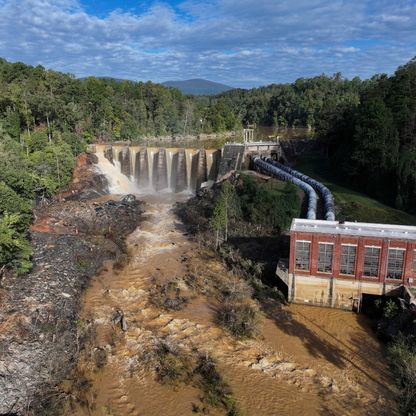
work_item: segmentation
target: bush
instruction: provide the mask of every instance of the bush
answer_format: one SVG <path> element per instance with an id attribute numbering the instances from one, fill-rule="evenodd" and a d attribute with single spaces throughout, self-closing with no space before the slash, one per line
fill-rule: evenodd
<path id="1" fill-rule="evenodd" d="M 293 217 L 299 216 L 300 207 L 300 203 L 296 187 L 290 183 L 285 183 L 282 189 L 282 184 L 274 180 L 270 180 L 265 183 L 260 183 L 248 175 L 241 175 L 243 185 L 238 187 L 238 194 L 240 198 L 242 210 L 246 219 L 255 224 L 280 230 L 281 231 L 288 228 Z"/>
<path id="2" fill-rule="evenodd" d="M 161 383 L 175 385 L 182 382 L 188 384 L 192 377 L 192 361 L 179 348 L 163 340 L 157 340 L 152 349 L 144 353 L 141 358 L 145 367 L 155 371 L 157 376 L 157 380 Z"/>
<path id="3" fill-rule="evenodd" d="M 402 414 L 408 416 L 416 416 L 416 340 L 412 337 L 406 337 L 402 336 L 390 345 L 388 351 L 391 365 L 395 374 L 397 383 L 400 393 L 400 409 Z"/>
<path id="4" fill-rule="evenodd" d="M 39 191 L 37 192 L 49 197 L 52 195 L 60 188 L 68 184 L 71 177 L 75 161 L 71 148 L 68 144 L 62 142 L 60 143 L 49 143 L 44 149 L 36 151 L 29 155 L 29 159 Z"/>
<path id="5" fill-rule="evenodd" d="M 29 223 L 31 218 L 30 210 L 31 210 L 32 201 L 23 198 L 18 195 L 14 190 L 4 183 L 5 182 L 0 181 L 0 215 L 4 215 L 6 213 L 12 214 L 14 213 L 19 214 L 19 223 L 17 224 L 20 231 L 24 231 L 26 227 Z"/>
<path id="6" fill-rule="evenodd" d="M 183 308 L 188 302 L 188 298 L 180 295 L 180 289 L 175 281 L 171 281 L 163 285 L 157 284 L 150 290 L 150 302 L 157 307 L 170 311 L 175 310 L 179 310 Z"/>
<path id="7" fill-rule="evenodd" d="M 247 338 L 255 337 L 259 334 L 261 321 L 260 316 L 260 312 L 256 304 L 249 301 L 242 302 L 230 300 L 223 303 L 218 309 L 216 318 L 218 323 L 234 336 L 238 337 Z"/>
<path id="8" fill-rule="evenodd" d="M 221 376 L 217 370 L 215 361 L 208 354 L 198 355 L 195 349 L 188 352 L 174 344 L 163 339 L 155 339 L 153 346 L 140 357 L 141 361 L 146 369 L 156 371 L 157 379 L 160 383 L 176 386 L 180 383 L 190 384 L 191 382 L 203 392 L 202 402 L 210 406 L 224 408 L 227 412 L 227 416 L 238 416 L 239 414 L 231 389 Z M 207 408 L 200 409 L 198 405 L 193 404 L 193 412 L 198 413 L 201 411 L 205 414 L 209 413 Z"/>
<path id="9" fill-rule="evenodd" d="M 200 376 L 199 386 L 205 394 L 204 398 L 209 405 L 216 407 L 223 407 L 227 412 L 227 416 L 237 416 L 240 414 L 231 390 L 227 383 L 222 378 L 216 368 L 215 362 L 209 355 L 200 355 L 198 365 L 194 371 L 194 372 Z"/>

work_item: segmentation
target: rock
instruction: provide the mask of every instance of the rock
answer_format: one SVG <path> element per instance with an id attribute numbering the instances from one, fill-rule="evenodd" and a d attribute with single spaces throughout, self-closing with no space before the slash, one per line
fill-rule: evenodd
<path id="1" fill-rule="evenodd" d="M 128 330 L 128 328 L 126 320 L 124 316 L 124 314 L 121 319 L 121 328 L 123 332 L 124 330 L 124 332 Z"/>
<path id="2" fill-rule="evenodd" d="M 113 315 L 111 320 L 114 325 L 120 324 L 121 329 L 125 332 L 126 331 L 128 330 L 128 326 L 123 312 L 119 310 L 116 310 L 116 311 Z"/>
<path id="3" fill-rule="evenodd" d="M 303 372 L 304 376 L 308 377 L 312 377 L 316 376 L 317 373 L 316 372 L 314 369 L 305 369 Z"/>
<path id="4" fill-rule="evenodd" d="M 276 368 L 277 369 L 280 371 L 289 372 L 294 371 L 296 368 L 296 364 L 294 363 L 289 362 L 285 362 L 277 365 Z"/>
<path id="5" fill-rule="evenodd" d="M 330 390 L 334 393 L 339 393 L 340 391 L 339 387 L 337 386 L 335 382 L 333 382 L 329 387 Z"/>
<path id="6" fill-rule="evenodd" d="M 131 194 L 130 194 L 126 195 L 126 196 L 122 198 L 122 202 L 128 204 L 132 204 L 136 202 L 137 201 L 135 196 Z"/>
<path id="7" fill-rule="evenodd" d="M 78 156 L 73 173 L 73 179 L 71 184 L 57 194 L 56 197 L 57 201 L 82 200 L 89 199 L 98 197 L 108 193 L 108 182 L 105 176 L 101 174 L 96 170 L 94 165 L 98 162 L 97 155 L 90 153 L 83 153 Z"/>

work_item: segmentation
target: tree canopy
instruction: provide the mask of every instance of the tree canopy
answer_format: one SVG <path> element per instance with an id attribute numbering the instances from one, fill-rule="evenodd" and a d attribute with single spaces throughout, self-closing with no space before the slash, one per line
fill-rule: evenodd
<path id="1" fill-rule="evenodd" d="M 361 90 L 358 102 L 336 108 L 339 114 L 335 117 L 330 115 L 322 116 L 317 134 L 326 141 L 329 149 L 329 156 L 335 173 L 367 193 L 394 206 L 416 214 L 416 58 L 408 63 L 397 70 L 391 77 L 380 75 L 373 77 Z"/>

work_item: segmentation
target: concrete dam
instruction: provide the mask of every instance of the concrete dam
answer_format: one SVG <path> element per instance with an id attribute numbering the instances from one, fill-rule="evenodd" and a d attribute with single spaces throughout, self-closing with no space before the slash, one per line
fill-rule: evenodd
<path id="1" fill-rule="evenodd" d="M 96 144 L 90 146 L 90 150 L 96 154 L 99 159 L 100 167 L 109 170 L 117 169 L 117 173 L 121 173 L 135 186 L 140 189 L 158 191 L 168 190 L 175 193 L 185 191 L 195 192 L 204 184 L 209 184 L 215 182 L 218 176 L 222 157 L 222 151 L 217 149 L 166 148 L 119 145 L 108 145 Z"/>
<path id="2" fill-rule="evenodd" d="M 252 165 L 252 157 L 256 155 L 269 156 L 278 161 L 284 157 L 280 142 L 251 142 L 249 143 L 227 143 L 220 149 L 175 148 L 138 146 L 125 144 L 93 144 L 89 146 L 89 150 L 98 156 L 100 169 L 104 169 L 108 177 L 112 178 L 118 182 L 120 194 L 126 191 L 134 193 L 137 189 L 159 191 L 167 190 L 176 193 L 184 191 L 195 193 L 203 186 L 210 185 L 227 173 L 234 170 L 249 169 Z M 118 185 L 114 184 L 114 193 Z M 122 173 L 124 178 L 119 178 Z"/>

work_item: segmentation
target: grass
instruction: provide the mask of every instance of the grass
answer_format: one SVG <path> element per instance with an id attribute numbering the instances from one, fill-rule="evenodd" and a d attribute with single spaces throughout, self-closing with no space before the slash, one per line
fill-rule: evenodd
<path id="1" fill-rule="evenodd" d="M 301 172 L 310 176 L 326 185 L 332 192 L 335 198 L 336 214 L 339 220 L 343 220 L 364 222 L 377 223 L 416 225 L 416 217 L 405 212 L 395 209 L 376 200 L 364 194 L 351 189 L 344 184 L 342 184 L 331 173 L 327 162 L 323 157 L 314 155 L 305 155 L 297 161 L 295 168 Z"/>

